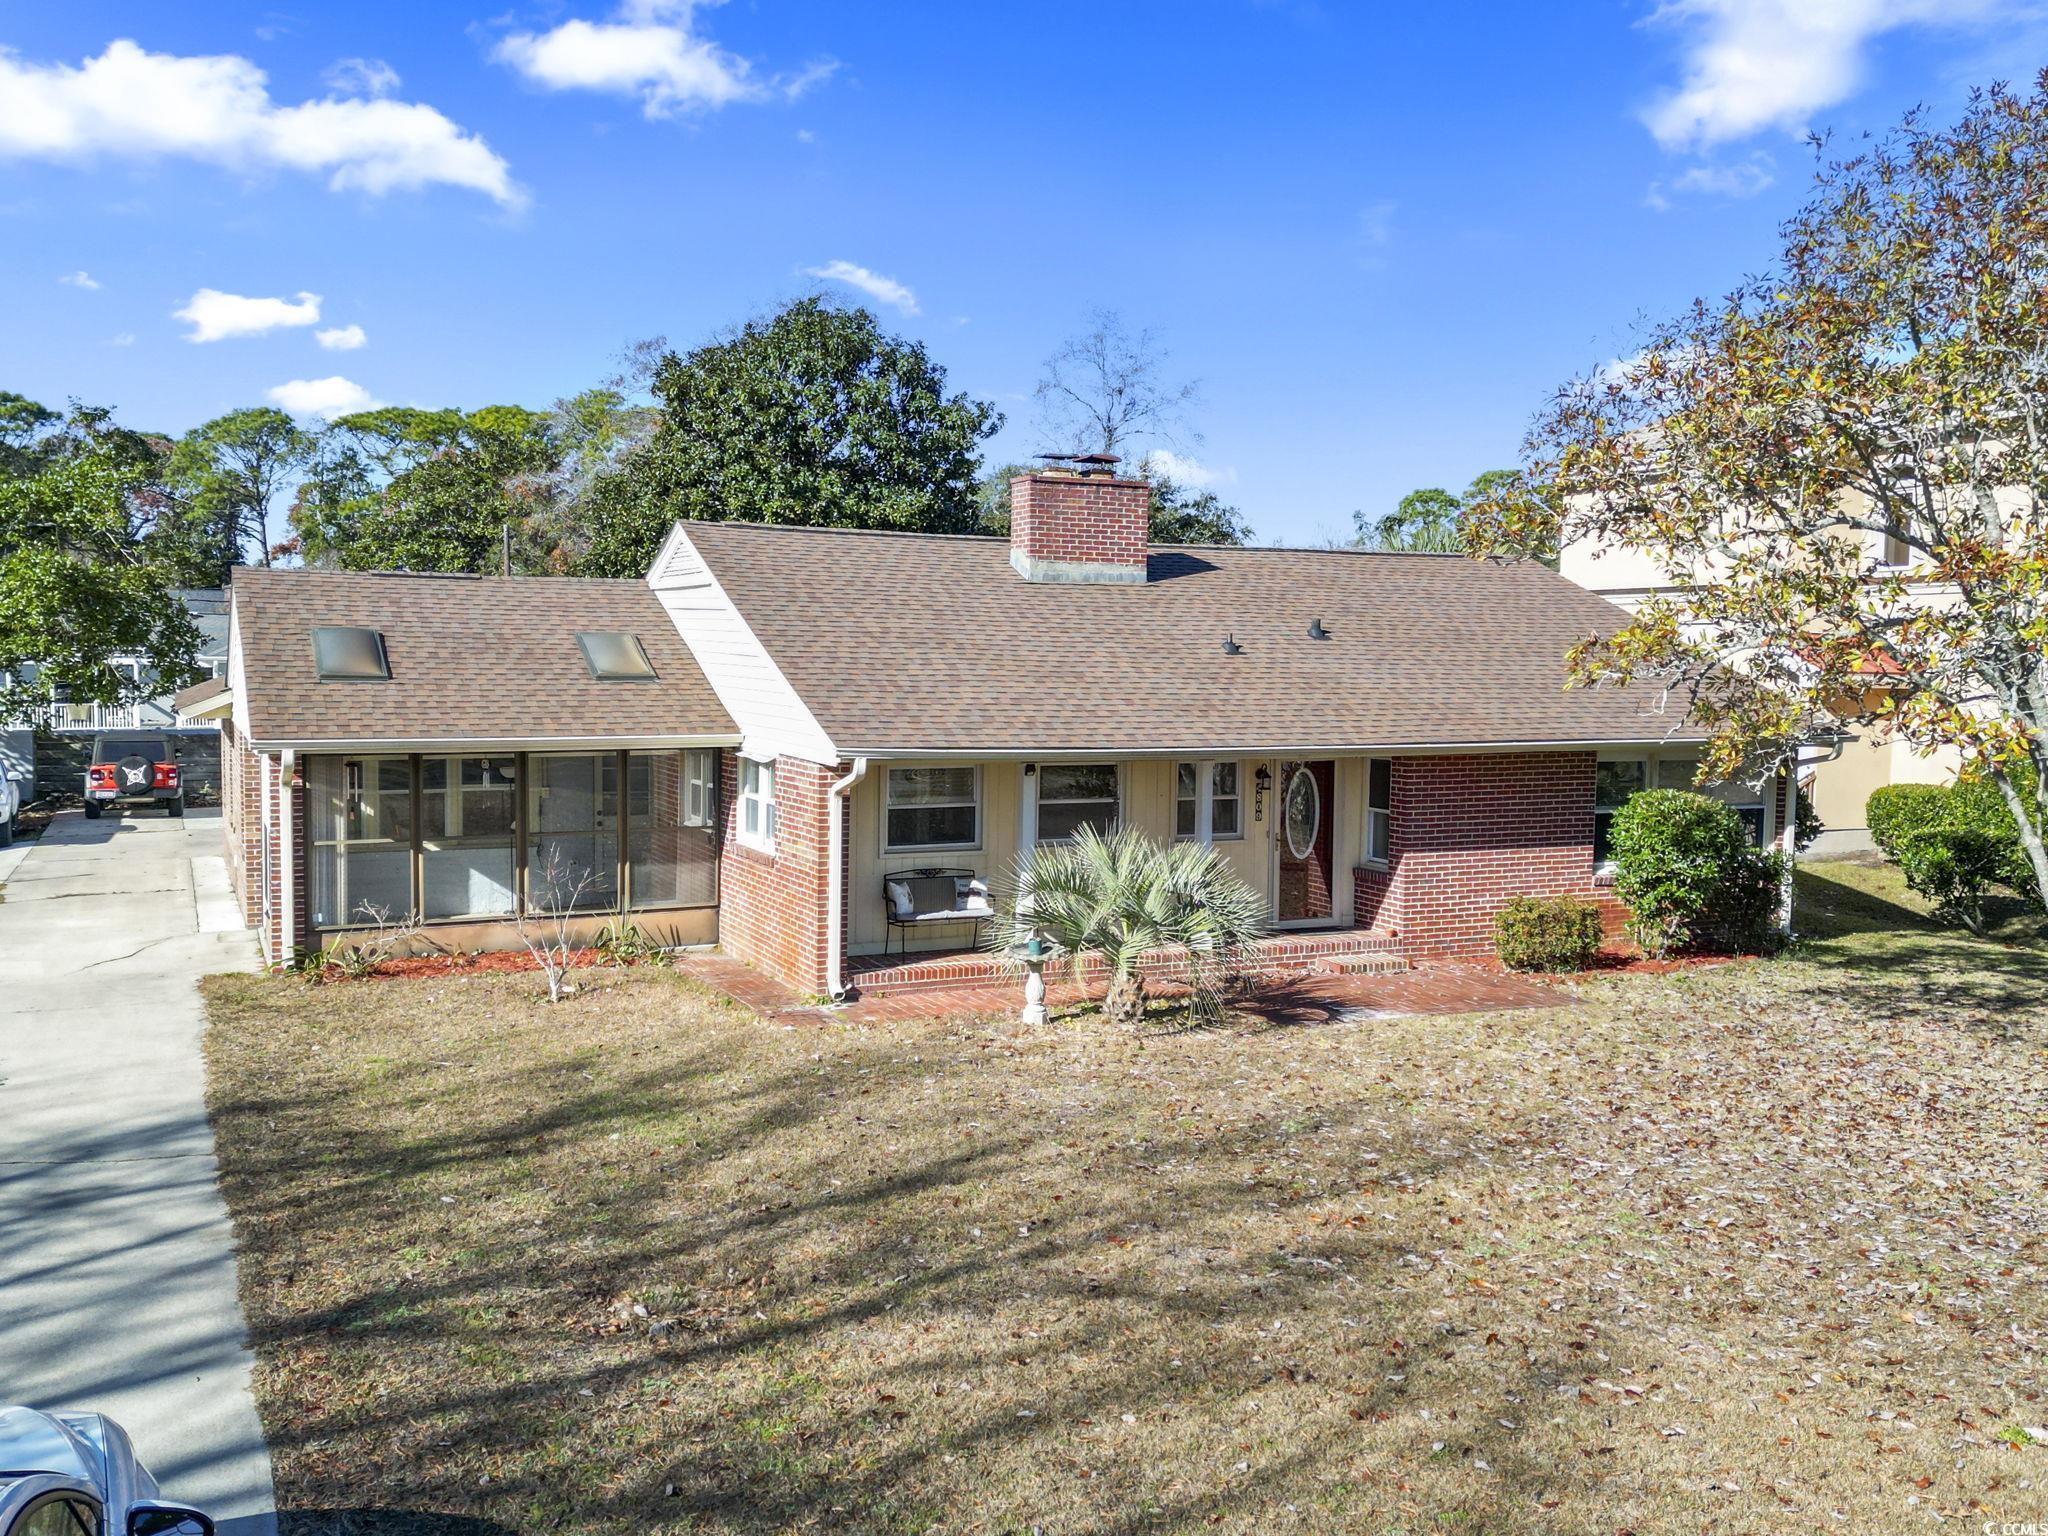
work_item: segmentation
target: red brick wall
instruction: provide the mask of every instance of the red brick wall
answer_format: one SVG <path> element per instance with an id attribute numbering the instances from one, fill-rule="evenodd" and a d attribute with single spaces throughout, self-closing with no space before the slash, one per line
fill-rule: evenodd
<path id="1" fill-rule="evenodd" d="M 1103 564 L 1133 569 L 1142 574 L 1146 567 L 1149 527 L 1150 487 L 1144 480 L 1036 472 L 1016 477 L 1011 483 L 1012 547 L 1035 560 Z"/>
<path id="2" fill-rule="evenodd" d="M 829 789 L 845 770 L 792 757 L 779 758 L 774 765 L 778 826 L 772 855 L 746 845 L 739 839 L 740 815 L 737 754 L 721 753 L 722 804 L 725 822 L 719 931 L 721 948 L 801 991 L 821 995 L 826 989 L 828 815 L 834 806 Z M 843 896 L 837 929 L 842 964 L 847 942 Z M 842 838 L 842 894 L 850 856 L 850 838 Z M 848 813 L 846 800 L 835 803 L 843 819 Z"/>
<path id="3" fill-rule="evenodd" d="M 1492 953 L 1494 914 L 1511 897 L 1567 894 L 1601 902 L 1610 930 L 1625 916 L 1606 891 L 1595 886 L 1592 857 L 1594 756 L 1590 751 L 1394 758 L 1391 765 L 1390 866 L 1384 870 L 1362 867 L 1353 874 L 1358 924 L 1397 935 L 1407 951 L 1419 955 Z"/>

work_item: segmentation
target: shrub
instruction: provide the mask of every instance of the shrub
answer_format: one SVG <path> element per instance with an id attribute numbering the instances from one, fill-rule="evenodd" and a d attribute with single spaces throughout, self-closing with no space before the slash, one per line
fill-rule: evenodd
<path id="1" fill-rule="evenodd" d="M 1911 830 L 1900 837 L 1894 854 L 1909 887 L 1929 901 L 1938 920 L 1959 923 L 1976 934 L 1985 931 L 1983 900 L 1987 886 L 2001 882 L 2007 866 L 2007 846 L 1996 834 L 1958 817 Z"/>
<path id="2" fill-rule="evenodd" d="M 1906 835 L 1933 825 L 1944 813 L 1948 792 L 1944 786 L 1929 784 L 1896 784 L 1880 787 L 1869 796 L 1866 806 L 1866 821 L 1873 840 L 1888 858 L 1896 860 L 1900 843 Z"/>
<path id="3" fill-rule="evenodd" d="M 1612 832 L 1616 896 L 1630 909 L 1629 936 L 1649 954 L 1660 956 L 1679 950 L 1717 948 L 1753 951 L 1767 946 L 1774 925 L 1784 865 L 1782 856 L 1756 849 L 1738 812 L 1720 801 L 1684 790 L 1651 790 L 1636 795 L 1614 816 Z"/>
<path id="4" fill-rule="evenodd" d="M 1988 886 L 2003 885 L 2038 906 L 2042 898 L 2012 811 L 1994 782 L 1977 778 L 1947 786 L 1918 784 L 1887 786 L 1872 793 L 1866 811 L 1874 841 L 1901 870 L 1909 887 L 1929 901 L 1937 918 L 1981 932 L 1984 924 L 1983 900 Z"/>
<path id="5" fill-rule="evenodd" d="M 1551 898 L 1517 897 L 1505 904 L 1495 917 L 1495 945 L 1501 962 L 1512 969 L 1555 972 L 1583 970 L 1601 947 L 1602 933 L 1599 908 L 1565 895 Z"/>

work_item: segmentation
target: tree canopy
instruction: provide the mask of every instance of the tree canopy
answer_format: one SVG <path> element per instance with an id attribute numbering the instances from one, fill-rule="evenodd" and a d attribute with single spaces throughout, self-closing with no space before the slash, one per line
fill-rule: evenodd
<path id="1" fill-rule="evenodd" d="M 1958 749 L 1968 772 L 1991 780 L 2017 818 L 2039 886 L 2048 889 L 2048 860 L 2035 807 L 2048 802 L 2048 262 L 2048 73 L 2027 90 L 1980 91 L 1954 126 L 1932 127 L 1920 113 L 1847 158 L 1822 159 L 1811 200 L 1783 226 L 1778 259 L 1761 275 L 1650 330 L 1634 358 L 1565 385 L 1531 429 L 1525 473 L 1474 508 L 1473 525 L 1488 548 L 1517 550 L 1560 538 L 1639 553 L 1665 574 L 1670 592 L 1571 657 L 1579 682 L 1645 680 L 1670 689 L 1717 732 L 1710 771 L 1788 760 L 1800 741 L 1882 729 L 1921 749 Z"/>
<path id="2" fill-rule="evenodd" d="M 977 518 L 976 473 L 979 446 L 1003 421 L 991 404 L 947 391 L 946 374 L 920 344 L 885 334 L 868 310 L 840 308 L 816 296 L 802 298 L 714 343 L 661 358 L 651 384 L 661 417 L 646 440 L 600 476 L 581 518 L 586 545 L 576 565 L 586 574 L 619 576 L 644 574 L 675 519 L 743 520 L 942 532 L 972 531 Z"/>
<path id="3" fill-rule="evenodd" d="M 1035 393 L 1042 428 L 1052 436 L 1048 447 L 1129 457 L 1136 445 L 1199 437 L 1188 427 L 1188 416 L 1199 399 L 1199 384 L 1166 378 L 1167 354 L 1155 330 L 1131 330 L 1118 312 L 1104 309 L 1092 314 L 1089 329 L 1065 342 L 1047 360 Z"/>
<path id="4" fill-rule="evenodd" d="M 0 679 L 0 718 L 14 718 L 58 698 L 112 705 L 195 680 L 199 634 L 171 588 L 174 566 L 163 526 L 173 512 L 157 481 L 167 443 L 117 426 L 103 409 L 75 406 L 64 416 L 17 395 L 0 396 Z M 113 665 L 116 657 L 138 657 L 158 676 L 153 684 Z"/>
<path id="5" fill-rule="evenodd" d="M 290 516 L 300 554 L 308 561 L 357 568 L 492 572 L 501 568 L 508 527 L 515 573 L 559 571 L 567 561 L 557 557 L 546 484 L 561 460 L 549 416 L 517 406 L 489 406 L 470 412 L 389 407 L 340 418 L 321 436 Z"/>
<path id="6" fill-rule="evenodd" d="M 1374 519 L 1361 509 L 1354 513 L 1354 543 L 1360 547 L 1390 551 L 1431 552 L 1456 552 L 1466 548 L 1464 529 L 1468 509 L 1478 506 L 1515 477 L 1512 470 L 1488 470 L 1477 475 L 1461 496 L 1439 487 L 1418 488 L 1403 497 L 1392 512 Z"/>
<path id="7" fill-rule="evenodd" d="M 270 536 L 270 509 L 310 459 L 315 440 L 286 413 L 271 406 L 235 410 L 188 432 L 174 446 L 165 469 L 166 484 L 178 503 L 177 526 L 190 585 L 224 585 L 230 569 L 250 556 L 268 566 L 274 553 Z"/>

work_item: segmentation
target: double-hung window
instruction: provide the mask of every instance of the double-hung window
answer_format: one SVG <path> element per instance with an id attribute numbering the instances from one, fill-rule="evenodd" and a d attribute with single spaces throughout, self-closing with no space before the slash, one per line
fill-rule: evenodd
<path id="1" fill-rule="evenodd" d="M 739 841 L 760 850 L 772 852 L 777 828 L 777 816 L 774 787 L 775 769 L 773 764 L 742 758 L 739 763 Z"/>
<path id="2" fill-rule="evenodd" d="M 1612 861 L 1611 832 L 1613 816 L 1633 795 L 1648 787 L 1648 760 L 1641 758 L 1599 760 L 1595 766 L 1594 842 L 1593 851 L 1595 866 L 1604 868 Z"/>
<path id="3" fill-rule="evenodd" d="M 1239 764 L 1233 761 L 1209 762 L 1210 839 L 1215 840 L 1242 838 L 1243 828 Z M 1176 765 L 1175 835 L 1178 839 L 1189 840 L 1199 836 L 1202 763 L 1184 762 Z"/>
<path id="4" fill-rule="evenodd" d="M 1391 760 L 1382 758 L 1368 760 L 1365 859 L 1370 865 L 1385 866 L 1390 862 L 1391 830 Z"/>
<path id="5" fill-rule="evenodd" d="M 1043 764 L 1037 771 L 1037 837 L 1040 842 L 1056 842 L 1071 839 L 1082 826 L 1090 826 L 1106 837 L 1116 829 L 1120 813 L 1120 784 L 1117 764 Z"/>
<path id="6" fill-rule="evenodd" d="M 885 852 L 974 848 L 980 844 L 979 769 L 970 766 L 892 767 L 886 776 Z"/>

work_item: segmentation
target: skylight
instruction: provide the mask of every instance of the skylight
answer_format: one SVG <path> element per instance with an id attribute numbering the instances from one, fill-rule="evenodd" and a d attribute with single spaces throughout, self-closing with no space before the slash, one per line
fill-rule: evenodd
<path id="1" fill-rule="evenodd" d="M 592 675 L 596 680 L 615 681 L 654 680 L 657 675 L 637 636 L 629 632 L 577 632 L 576 639 Z"/>
<path id="2" fill-rule="evenodd" d="M 312 631 L 315 660 L 320 681 L 388 680 L 391 675 L 381 633 L 374 628 L 347 626 L 315 626 Z"/>

